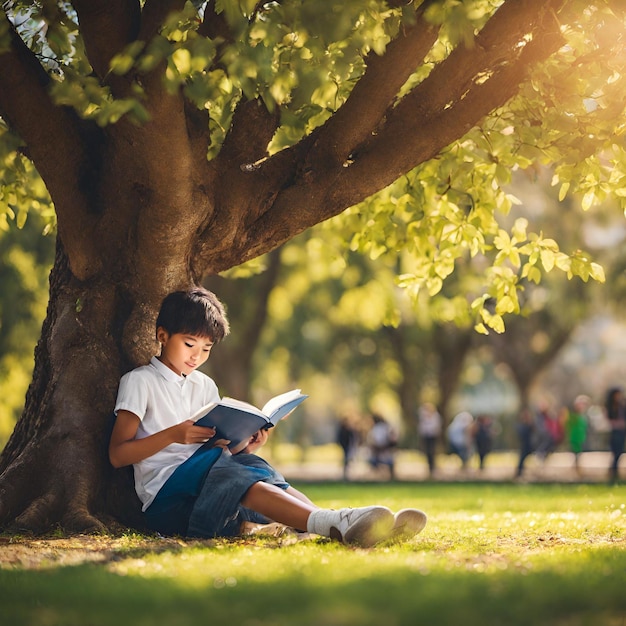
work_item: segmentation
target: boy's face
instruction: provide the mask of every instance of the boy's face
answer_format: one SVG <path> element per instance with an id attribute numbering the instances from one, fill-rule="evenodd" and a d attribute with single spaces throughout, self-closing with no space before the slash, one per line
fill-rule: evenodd
<path id="1" fill-rule="evenodd" d="M 190 335 L 182 333 L 175 333 L 171 334 L 162 328 L 157 329 L 157 338 L 161 344 L 161 354 L 159 358 L 164 364 L 176 373 L 187 375 L 202 365 L 208 359 L 213 343 L 211 337 Z"/>

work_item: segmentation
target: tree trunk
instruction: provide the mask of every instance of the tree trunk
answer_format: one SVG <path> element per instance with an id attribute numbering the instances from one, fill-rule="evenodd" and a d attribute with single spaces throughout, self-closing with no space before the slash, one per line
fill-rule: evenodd
<path id="1" fill-rule="evenodd" d="M 106 452 L 111 423 L 111 412 L 120 373 L 129 366 L 119 350 L 120 336 L 113 333 L 120 327 L 120 300 L 112 284 L 81 284 L 71 275 L 62 246 L 57 246 L 57 254 L 50 278 L 50 299 L 47 316 L 36 350 L 36 364 L 32 382 L 27 394 L 24 412 L 0 459 L 2 478 L 0 485 L 0 519 L 3 523 L 14 520 L 12 527 L 33 531 L 45 531 L 58 522 L 66 529 L 84 530 L 101 528 L 111 512 L 127 511 L 129 523 L 137 509 L 136 498 L 129 497 L 127 472 L 113 473 Z"/>
<path id="2" fill-rule="evenodd" d="M 557 310 L 553 315 L 547 306 L 542 312 L 530 314 L 527 318 L 513 319 L 507 322 L 507 329 L 503 335 L 492 334 L 487 338 L 496 359 L 508 366 L 520 397 L 520 405 L 522 409 L 529 408 L 530 400 L 529 396 L 532 385 L 541 373 L 555 358 L 570 338 L 578 323 L 576 319 Z M 534 335 L 540 333 L 545 340 L 539 352 L 533 345 Z M 570 295 L 574 302 L 576 296 L 572 293 Z"/>
<path id="3" fill-rule="evenodd" d="M 473 329 L 460 328 L 450 324 L 444 324 L 434 326 L 433 341 L 433 346 L 439 358 L 438 374 L 439 392 L 439 401 L 438 406 L 445 427 L 450 421 L 449 406 L 454 391 L 458 388 L 459 380 L 467 356 L 473 344 L 475 335 Z"/>
<path id="4" fill-rule="evenodd" d="M 385 333 L 390 343 L 392 351 L 401 373 L 401 377 L 396 389 L 402 413 L 402 419 L 405 430 L 404 440 L 407 445 L 413 447 L 417 445 L 417 420 L 418 400 L 423 380 L 423 363 L 411 357 L 417 352 L 417 356 L 422 357 L 423 353 L 408 334 L 404 325 L 400 324 L 397 328 L 384 326 Z"/>

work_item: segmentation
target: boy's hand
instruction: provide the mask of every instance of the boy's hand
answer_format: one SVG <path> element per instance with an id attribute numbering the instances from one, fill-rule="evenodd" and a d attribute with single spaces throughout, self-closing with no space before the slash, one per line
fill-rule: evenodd
<path id="1" fill-rule="evenodd" d="M 191 420 L 186 420 L 171 428 L 174 438 L 174 442 L 185 444 L 193 444 L 204 443 L 216 435 L 215 428 L 210 427 L 198 426 Z"/>
<path id="2" fill-rule="evenodd" d="M 219 439 L 214 441 L 212 447 L 219 447 L 223 449 L 228 449 L 228 445 L 230 444 L 230 440 L 223 439 Z"/>
<path id="3" fill-rule="evenodd" d="M 254 434 L 247 442 L 241 450 L 233 451 L 233 455 L 239 452 L 250 454 L 253 453 L 261 447 L 267 442 L 269 438 L 269 434 L 268 429 L 261 429 Z M 241 449 L 241 444 L 237 447 Z"/>

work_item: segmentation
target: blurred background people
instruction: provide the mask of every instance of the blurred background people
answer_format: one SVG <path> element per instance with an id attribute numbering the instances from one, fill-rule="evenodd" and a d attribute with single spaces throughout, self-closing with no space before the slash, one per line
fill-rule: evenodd
<path id="1" fill-rule="evenodd" d="M 482 414 L 477 417 L 474 427 L 474 441 L 476 452 L 479 458 L 479 469 L 483 471 L 485 464 L 485 460 L 487 456 L 493 449 L 494 431 L 494 424 L 492 418 L 488 415 Z"/>
<path id="2" fill-rule="evenodd" d="M 350 416 L 344 416 L 340 421 L 337 431 L 336 441 L 342 450 L 343 456 L 343 476 L 344 480 L 349 480 L 349 467 L 355 457 L 358 448 L 360 435 L 356 423 L 356 419 Z"/>
<path id="3" fill-rule="evenodd" d="M 545 461 L 549 455 L 553 453 L 563 440 L 564 433 L 563 429 L 563 425 L 557 414 L 555 414 L 546 401 L 542 401 L 539 405 L 535 419 L 536 434 L 535 435 L 535 451 L 537 456 L 541 461 Z"/>
<path id="4" fill-rule="evenodd" d="M 436 407 L 433 403 L 424 403 L 419 407 L 418 414 L 418 422 L 417 429 L 422 448 L 427 460 L 429 471 L 429 475 L 432 476 L 436 469 L 436 451 L 438 442 L 442 434 L 442 418 Z"/>
<path id="5" fill-rule="evenodd" d="M 517 426 L 517 431 L 519 442 L 519 457 L 516 474 L 516 478 L 521 478 L 523 474 L 526 459 L 533 453 L 534 447 L 535 421 L 532 413 L 529 408 L 525 407 L 521 410 Z"/>
<path id="6" fill-rule="evenodd" d="M 618 387 L 613 387 L 607 392 L 606 405 L 606 415 L 610 425 L 609 445 L 612 456 L 612 460 L 609 472 L 609 479 L 612 483 L 617 482 L 619 475 L 619 459 L 623 452 L 626 439 L 626 410 L 625 397 L 622 389 Z"/>
<path id="7" fill-rule="evenodd" d="M 473 429 L 474 417 L 467 411 L 462 411 L 455 416 L 446 431 L 447 440 L 450 452 L 458 456 L 461 460 L 462 468 L 465 469 L 470 458 L 473 452 Z"/>
<path id="8" fill-rule="evenodd" d="M 368 434 L 367 440 L 370 451 L 370 456 L 369 463 L 375 469 L 382 467 L 388 467 L 390 480 L 395 478 L 395 457 L 398 440 L 397 434 L 392 425 L 379 414 L 375 413 L 372 416 L 373 424 Z"/>

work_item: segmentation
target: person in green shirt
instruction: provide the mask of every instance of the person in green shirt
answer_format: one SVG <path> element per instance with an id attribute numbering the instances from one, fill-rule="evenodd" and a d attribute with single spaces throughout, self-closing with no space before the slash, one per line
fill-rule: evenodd
<path id="1" fill-rule="evenodd" d="M 568 413 L 566 420 L 565 427 L 570 448 L 574 455 L 574 465 L 577 472 L 580 473 L 580 468 L 579 463 L 580 455 L 583 451 L 587 436 L 588 426 L 587 410 L 588 410 L 590 403 L 589 397 L 584 395 L 578 395 L 574 401 L 572 409 Z"/>

